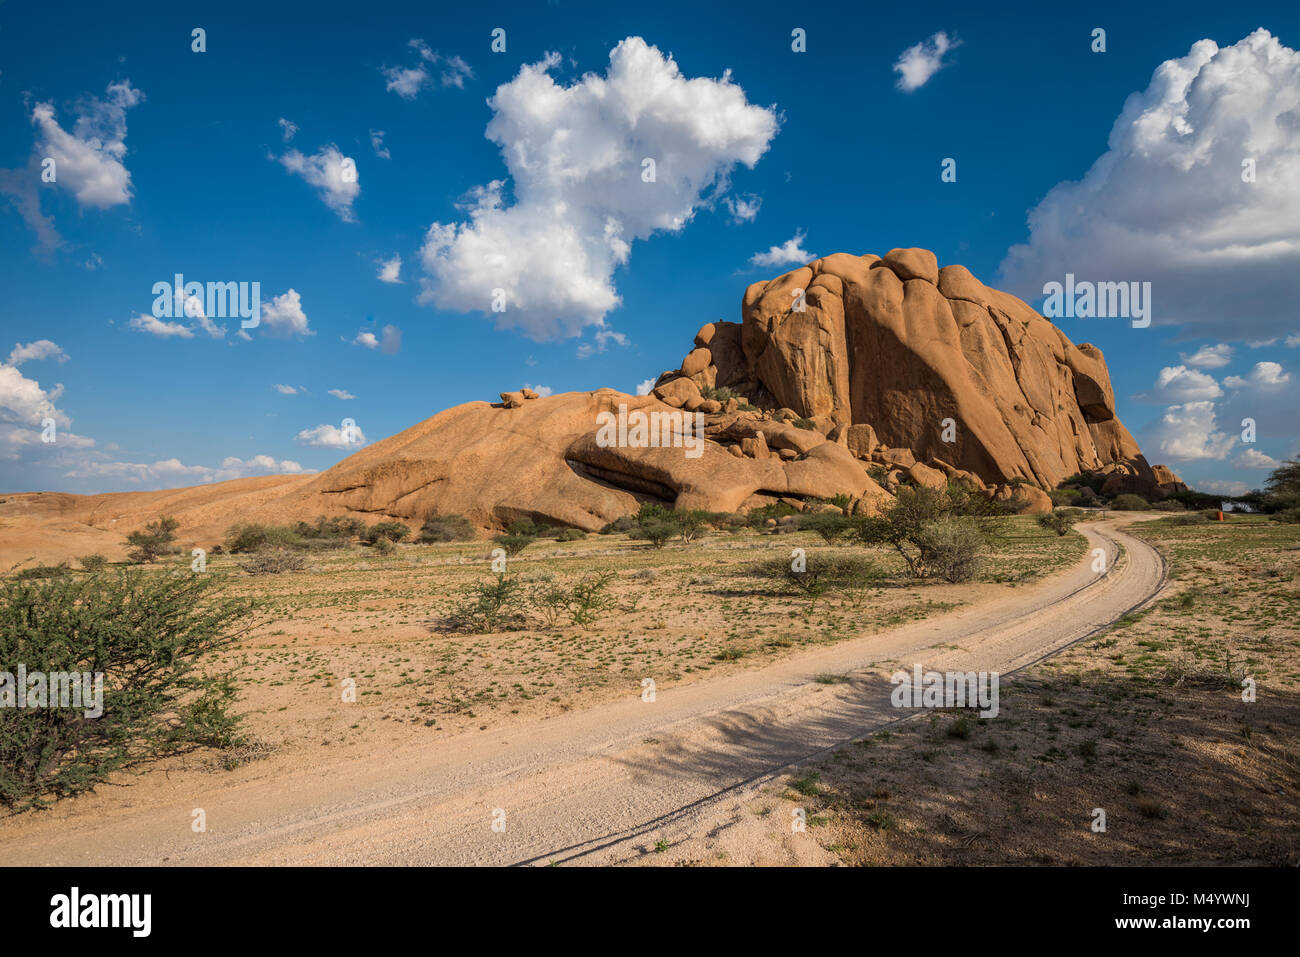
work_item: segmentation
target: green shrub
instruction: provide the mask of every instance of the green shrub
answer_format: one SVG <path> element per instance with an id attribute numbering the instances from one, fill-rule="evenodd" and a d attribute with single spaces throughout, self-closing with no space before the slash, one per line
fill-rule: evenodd
<path id="1" fill-rule="evenodd" d="M 842 591 L 860 600 L 862 595 L 880 585 L 884 578 L 884 573 L 876 563 L 860 556 L 836 552 L 828 555 L 812 554 L 805 556 L 802 568 L 796 569 L 793 560 L 785 557 L 770 559 L 746 570 L 741 574 L 784 581 L 794 592 L 808 599 L 809 614 L 820 598 L 831 591 Z"/>
<path id="2" fill-rule="evenodd" d="M 1076 519 L 1067 513 L 1062 511 L 1055 510 L 1051 512 L 1037 515 L 1037 524 L 1041 527 L 1054 531 L 1060 536 L 1067 535 L 1075 523 Z"/>
<path id="3" fill-rule="evenodd" d="M 567 527 L 559 530 L 555 536 L 555 540 L 561 542 L 569 542 L 583 539 L 587 536 L 584 531 L 575 527 Z"/>
<path id="4" fill-rule="evenodd" d="M 1151 504 L 1146 499 L 1139 495 L 1128 493 L 1117 495 L 1110 503 L 1110 507 L 1116 510 L 1126 511 L 1133 510 L 1150 510 Z"/>
<path id="5" fill-rule="evenodd" d="M 853 522 L 840 512 L 817 511 L 801 513 L 798 517 L 797 523 L 800 530 L 812 531 L 820 536 L 828 545 L 834 544 L 848 534 L 853 529 Z"/>
<path id="6" fill-rule="evenodd" d="M 502 534 L 494 537 L 492 541 L 505 550 L 508 556 L 512 557 L 518 554 L 536 540 L 533 536 L 517 534 Z"/>
<path id="7" fill-rule="evenodd" d="M 522 617 L 519 611 L 524 597 L 522 587 L 517 580 L 501 573 L 492 577 L 489 582 L 469 585 L 461 593 L 461 600 L 453 608 L 448 617 L 449 623 L 458 630 L 477 632 L 490 632 L 504 629 L 519 622 Z"/>
<path id="8" fill-rule="evenodd" d="M 285 526 L 278 526 L 256 523 L 238 523 L 227 530 L 227 536 L 224 545 L 225 550 L 231 554 L 242 554 L 251 553 L 265 547 L 295 547 L 301 544 L 301 540 L 294 530 Z"/>
<path id="9" fill-rule="evenodd" d="M 366 529 L 362 537 L 363 541 L 373 545 L 381 539 L 385 539 L 392 543 L 404 541 L 410 535 L 410 528 L 403 522 L 390 520 L 377 523 Z"/>
<path id="10" fill-rule="evenodd" d="M 633 539 L 649 541 L 653 548 L 661 548 L 670 540 L 680 534 L 680 527 L 675 523 L 657 519 L 653 519 L 639 524 L 628 536 Z"/>
<path id="11" fill-rule="evenodd" d="M 239 742 L 239 718 L 229 710 L 235 698 L 233 675 L 210 667 L 211 658 L 248 632 L 255 605 L 248 600 L 220 596 L 217 576 L 148 574 L 135 569 L 110 574 L 63 577 L 40 582 L 0 582 L 0 669 L 13 673 L 21 662 L 30 674 L 56 672 L 102 675 L 103 714 L 89 719 L 83 707 L 0 708 L 0 804 L 22 808 L 92 789 L 114 772 L 151 758 L 204 746 L 228 747 Z"/>
<path id="12" fill-rule="evenodd" d="M 128 554 L 134 562 L 151 563 L 164 554 L 170 554 L 177 551 L 173 544 L 175 531 L 179 526 L 179 522 L 172 517 L 164 516 L 145 525 L 144 529 L 133 532 L 127 536 L 127 542 L 134 547 Z"/>
<path id="13" fill-rule="evenodd" d="M 93 573 L 104 569 L 107 565 L 107 558 L 99 553 L 84 556 L 79 559 L 81 566 L 85 571 Z"/>
<path id="14" fill-rule="evenodd" d="M 525 517 L 510 522 L 506 528 L 506 533 L 511 535 L 526 536 L 533 538 L 543 537 L 551 529 L 546 525 L 539 525 L 530 518 Z"/>
<path id="15" fill-rule="evenodd" d="M 17 580 L 37 580 L 64 577 L 72 572 L 66 561 L 57 565 L 50 565 L 40 564 L 17 571 L 11 576 Z"/>
<path id="16" fill-rule="evenodd" d="M 709 387 L 707 386 L 700 389 L 701 395 L 704 399 L 711 399 L 724 403 L 733 398 L 740 398 L 739 394 L 729 387 Z"/>
<path id="17" fill-rule="evenodd" d="M 1048 491 L 1048 494 L 1055 506 L 1066 506 L 1073 505 L 1078 501 L 1081 496 L 1080 490 L 1074 489 L 1053 489 Z"/>
<path id="18" fill-rule="evenodd" d="M 720 513 L 713 518 L 715 526 L 727 532 L 734 534 L 742 531 L 749 527 L 748 516 L 734 512 L 732 513 Z"/>
<path id="19" fill-rule="evenodd" d="M 948 515 L 926 525 L 922 531 L 920 548 L 925 556 L 926 565 L 946 581 L 953 583 L 967 582 L 976 577 L 981 569 L 988 546 L 986 537 L 970 518 Z"/>
<path id="20" fill-rule="evenodd" d="M 1271 514 L 1269 517 L 1271 521 L 1287 524 L 1300 524 L 1300 507 L 1294 507 L 1280 510 Z"/>
<path id="21" fill-rule="evenodd" d="M 641 503 L 634 518 L 639 525 L 652 521 L 670 521 L 673 512 L 672 508 L 653 502 L 646 501 Z"/>
<path id="22" fill-rule="evenodd" d="M 362 534 L 365 526 L 361 520 L 350 516 L 342 516 L 327 518 L 321 515 L 312 523 L 299 521 L 292 529 L 293 534 L 299 538 L 322 547 L 332 548 L 341 547 Z"/>
<path id="23" fill-rule="evenodd" d="M 457 514 L 435 515 L 426 520 L 422 526 L 417 539 L 421 543 L 431 543 L 473 540 L 476 536 L 475 526 L 465 516 Z"/>
<path id="24" fill-rule="evenodd" d="M 637 521 L 635 517 L 631 515 L 624 515 L 607 524 L 600 530 L 600 534 L 604 535 L 629 532 L 637 527 Z"/>
<path id="25" fill-rule="evenodd" d="M 275 574 L 302 570 L 306 565 L 306 559 L 300 552 L 282 547 L 260 549 L 239 565 L 244 571 L 252 575 Z"/>
<path id="26" fill-rule="evenodd" d="M 614 605 L 615 600 L 608 590 L 615 578 L 615 573 L 611 571 L 584 575 L 570 588 L 565 607 L 572 623 L 585 629 L 597 620 Z"/>
<path id="27" fill-rule="evenodd" d="M 797 514 L 797 510 L 786 502 L 773 502 L 751 510 L 747 513 L 748 523 L 752 528 L 761 528 L 765 526 L 768 519 L 779 519 L 788 515 Z"/>
<path id="28" fill-rule="evenodd" d="M 676 527 L 679 536 L 684 543 L 688 544 L 701 535 L 710 524 L 713 516 L 708 511 L 697 509 L 679 509 L 669 513 L 669 522 Z"/>
<path id="29" fill-rule="evenodd" d="M 376 539 L 371 546 L 372 550 L 382 556 L 390 556 L 397 550 L 397 546 L 392 539 L 381 536 Z"/>
<path id="30" fill-rule="evenodd" d="M 1178 525 L 1196 525 L 1207 524 L 1212 520 L 1201 512 L 1193 512 L 1189 513 L 1184 513 L 1173 516 L 1168 520 Z"/>
<path id="31" fill-rule="evenodd" d="M 892 546 L 905 561 L 912 577 L 923 578 L 935 572 L 951 581 L 966 581 L 978 571 L 980 553 L 987 550 L 991 538 L 1000 532 L 1001 518 L 985 511 L 988 505 L 955 484 L 950 484 L 947 489 L 901 486 L 892 506 L 880 516 L 869 518 L 856 524 L 855 530 L 864 544 L 886 544 Z"/>
<path id="32" fill-rule="evenodd" d="M 816 425 L 811 419 L 804 417 L 800 417 L 793 420 L 792 423 L 795 427 L 805 430 L 816 431 Z"/>

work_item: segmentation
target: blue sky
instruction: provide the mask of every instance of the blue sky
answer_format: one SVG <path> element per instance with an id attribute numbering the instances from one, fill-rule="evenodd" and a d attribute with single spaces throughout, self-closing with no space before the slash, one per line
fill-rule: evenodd
<path id="1" fill-rule="evenodd" d="M 354 5 L 209 3 L 82 7 L 0 3 L 0 286 L 0 490 L 94 491 L 167 487 L 286 469 L 325 469 L 356 449 L 339 443 L 344 417 L 373 442 L 450 406 L 529 384 L 557 392 L 611 386 L 628 391 L 680 362 L 701 323 L 738 318 L 743 288 L 818 255 L 920 246 L 1034 302 L 1046 280 L 1152 281 L 1153 323 L 1141 330 L 1122 319 L 1059 319 L 1065 334 L 1106 352 L 1122 418 L 1149 455 L 1203 488 L 1236 492 L 1260 485 L 1270 463 L 1296 452 L 1300 385 L 1300 9 L 1290 5 L 1006 6 L 995 16 L 965 5 L 597 4 Z M 267 322 L 241 337 L 238 318 L 148 320 L 155 284 L 180 272 L 190 281 L 259 281 Z M 634 161 L 626 188 L 596 167 L 610 149 Z M 500 281 L 527 304 L 493 316 L 485 292 Z M 662 154 L 653 194 L 638 180 L 640 154 Z M 615 101 L 657 118 L 630 132 Z M 41 160 L 60 157 L 54 183 L 41 182 Z M 57 441 L 40 442 L 41 419 L 54 415 Z M 486 275 L 477 265 L 496 256 L 516 264 Z M 381 264 L 398 256 L 397 283 L 380 280 Z M 1240 419 L 1257 420 L 1257 442 L 1241 441 Z M 957 182 L 941 181 L 941 161 L 956 159 Z M 1255 159 L 1256 181 L 1241 182 L 1241 159 Z M 791 50 L 792 29 L 806 30 L 806 53 Z M 1091 51 L 1096 27 L 1106 29 L 1106 52 Z M 193 52 L 192 29 L 205 30 L 206 52 Z M 505 52 L 490 49 L 496 27 L 505 29 Z"/>

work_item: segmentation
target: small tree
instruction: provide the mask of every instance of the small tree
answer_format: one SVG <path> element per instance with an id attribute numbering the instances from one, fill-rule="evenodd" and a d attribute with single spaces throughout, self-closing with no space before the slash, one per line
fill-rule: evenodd
<path id="1" fill-rule="evenodd" d="M 18 709 L 0 706 L 0 803 L 18 807 L 38 806 L 49 796 L 61 797 L 89 790 L 111 773 L 144 760 L 201 746 L 227 747 L 239 742 L 239 718 L 229 711 L 235 697 L 233 674 L 209 666 L 209 661 L 248 632 L 253 624 L 254 602 L 221 595 L 221 579 L 212 575 L 147 574 L 139 570 L 122 570 L 115 573 L 0 584 L 0 667 L 11 672 L 21 662 L 30 674 L 101 675 L 102 713 L 95 717 L 84 679 L 80 681 L 83 707 L 54 706 Z"/>
<path id="2" fill-rule="evenodd" d="M 987 549 L 987 541 L 971 518 L 948 515 L 925 526 L 921 536 L 921 544 L 927 566 L 948 582 L 955 583 L 970 581 L 978 574 L 983 564 L 983 554 Z"/>
<path id="3" fill-rule="evenodd" d="M 924 578 L 936 571 L 952 581 L 951 575 L 973 576 L 977 563 L 969 549 L 979 552 L 987 549 L 990 537 L 1002 520 L 994 513 L 988 512 L 958 485 L 950 484 L 946 491 L 924 487 L 901 486 L 893 504 L 882 516 L 867 519 L 857 525 L 858 536 L 866 544 L 887 544 L 893 547 L 905 561 L 913 577 Z M 959 526 L 949 522 L 961 518 Z"/>
<path id="4" fill-rule="evenodd" d="M 680 532 L 679 526 L 675 523 L 659 520 L 652 520 L 641 524 L 628 535 L 632 539 L 649 541 L 653 548 L 662 548 L 670 540 Z"/>
<path id="5" fill-rule="evenodd" d="M 499 630 L 502 626 L 513 623 L 520 618 L 518 610 L 522 602 L 522 588 L 516 579 L 501 573 L 492 577 L 489 582 L 473 584 L 463 589 L 460 603 L 454 607 L 449 617 L 454 627 L 469 631 L 487 632 Z"/>
<path id="6" fill-rule="evenodd" d="M 583 575 L 572 588 L 569 608 L 571 621 L 585 629 L 615 604 L 615 598 L 607 591 L 616 577 L 613 571 Z"/>
<path id="7" fill-rule="evenodd" d="M 709 525 L 712 516 L 708 511 L 697 509 L 681 509 L 671 513 L 672 524 L 676 525 L 680 537 L 683 543 L 688 544 L 700 535 Z"/>
<path id="8" fill-rule="evenodd" d="M 502 534 L 494 537 L 492 541 L 505 550 L 509 557 L 515 556 L 536 540 L 533 536 L 517 534 Z"/>
<path id="9" fill-rule="evenodd" d="M 174 534 L 180 523 L 172 517 L 164 516 L 145 525 L 144 529 L 130 533 L 127 537 L 127 542 L 134 547 L 129 556 L 133 561 L 143 563 L 153 563 L 159 556 L 173 552 Z"/>
<path id="10" fill-rule="evenodd" d="M 1264 506 L 1270 510 L 1285 510 L 1300 507 L 1300 457 L 1295 457 L 1285 461 L 1271 472 L 1265 484 Z"/>

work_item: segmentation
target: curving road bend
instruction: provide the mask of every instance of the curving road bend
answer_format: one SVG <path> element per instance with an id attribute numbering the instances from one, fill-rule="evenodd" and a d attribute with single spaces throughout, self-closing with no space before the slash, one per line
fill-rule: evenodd
<path id="1" fill-rule="evenodd" d="M 1166 563 L 1154 548 L 1124 530 L 1135 515 L 1076 526 L 1089 541 L 1089 554 L 1074 566 L 988 602 L 870 636 L 830 645 L 752 670 L 659 691 L 653 704 L 635 697 L 523 727 L 444 740 L 435 752 L 417 750 L 327 765 L 286 769 L 236 782 L 209 775 L 198 792 L 147 797 L 93 815 L 63 809 L 19 822 L 0 822 L 0 860 L 7 864 L 360 865 L 615 863 L 636 859 L 661 835 L 685 846 L 724 825 L 743 799 L 788 768 L 909 716 L 889 706 L 890 684 L 880 673 L 919 664 L 930 670 L 1013 672 L 1078 642 L 1155 599 L 1166 583 Z M 188 826 L 195 806 L 206 811 L 207 833 L 194 834 Z M 1106 574 L 1093 572 L 1093 548 L 1106 551 Z M 829 673 L 848 675 L 846 683 L 820 684 L 814 678 Z"/>

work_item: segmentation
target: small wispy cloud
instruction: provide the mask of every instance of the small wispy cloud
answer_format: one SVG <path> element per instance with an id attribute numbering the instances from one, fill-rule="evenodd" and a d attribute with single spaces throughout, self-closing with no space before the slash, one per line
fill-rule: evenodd
<path id="1" fill-rule="evenodd" d="M 950 37 L 944 32 L 937 32 L 931 37 L 905 50 L 894 65 L 893 69 L 900 74 L 897 84 L 898 89 L 908 93 L 921 87 L 944 66 L 943 59 L 948 52 L 960 45 L 961 41 Z"/>

